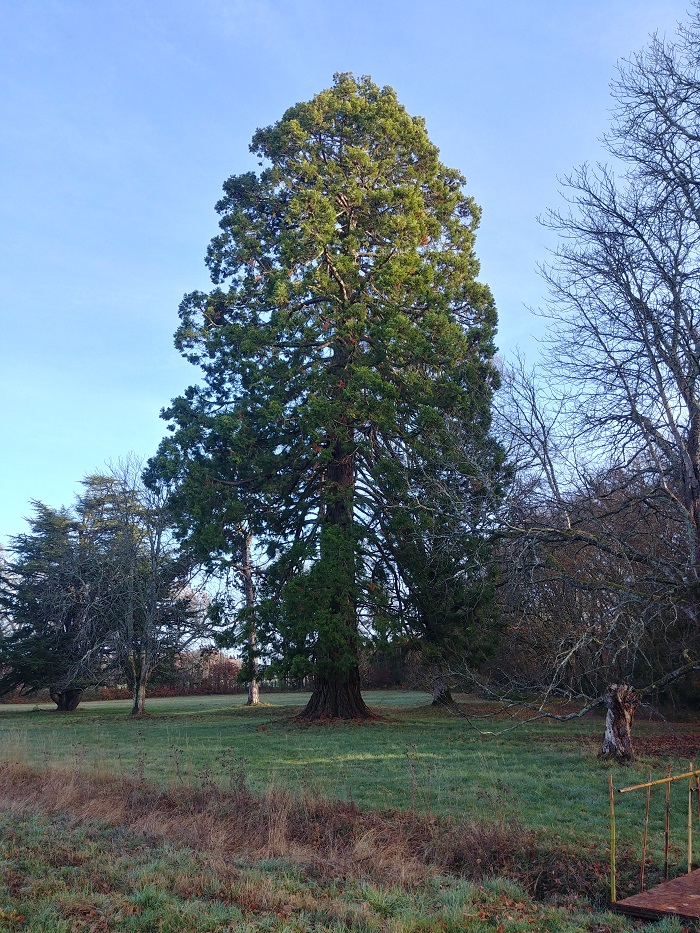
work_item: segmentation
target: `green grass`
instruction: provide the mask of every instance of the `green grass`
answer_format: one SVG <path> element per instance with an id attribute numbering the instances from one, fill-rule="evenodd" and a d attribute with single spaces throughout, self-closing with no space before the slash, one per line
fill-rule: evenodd
<path id="1" fill-rule="evenodd" d="M 563 724 L 542 722 L 492 736 L 481 736 L 462 719 L 431 708 L 426 695 L 395 691 L 368 693 L 369 702 L 383 718 L 365 725 L 347 724 L 307 726 L 289 720 L 306 698 L 300 694 L 273 695 L 266 705 L 253 709 L 244 707 L 240 696 L 150 700 L 148 719 L 131 720 L 128 701 L 85 702 L 74 714 L 58 715 L 48 707 L 0 706 L 0 743 L 4 759 L 37 765 L 68 764 L 163 782 L 213 777 L 225 784 L 228 775 L 243 759 L 250 786 L 261 791 L 272 782 L 342 799 L 353 799 L 360 807 L 413 809 L 441 814 L 492 816 L 507 820 L 517 816 L 525 825 L 553 832 L 564 841 L 608 839 L 607 766 L 596 759 L 603 728 L 600 718 Z M 650 762 L 643 760 L 631 767 L 615 771 L 616 784 L 644 780 Z M 630 794 L 618 802 L 623 829 L 628 810 L 632 819 L 641 797 Z M 507 728 L 509 723 L 488 721 L 479 725 L 496 733 Z M 660 762 L 652 762 L 656 774 L 662 774 Z M 639 723 L 638 733 L 650 728 Z"/>
<path id="2" fill-rule="evenodd" d="M 560 907 L 535 903 L 517 884 L 495 879 L 478 886 L 460 878 L 433 877 L 417 888 L 407 890 L 361 882 L 321 882 L 306 877 L 292 862 L 265 860 L 254 866 L 235 856 L 223 865 L 191 850 L 152 846 L 110 828 L 75 826 L 70 821 L 36 816 L 19 820 L 0 815 L 0 932 L 22 930 L 28 933 L 100 933 L 105 930 L 126 933 L 223 933 L 227 931 L 276 931 L 280 933 L 308 933 L 352 930 L 362 933 L 516 933 L 535 930 L 544 933 L 621 933 L 631 929 L 629 922 L 613 914 L 595 913 L 578 902 Z M 665 922 L 647 927 L 648 932 L 681 933 L 681 924 Z"/>
<path id="3" fill-rule="evenodd" d="M 381 718 L 367 724 L 303 725 L 289 718 L 307 698 L 300 694 L 265 695 L 266 706 L 246 709 L 240 696 L 149 700 L 149 718 L 131 720 L 128 701 L 84 702 L 75 714 L 58 715 L 48 707 L 0 705 L 0 747 L 4 761 L 111 773 L 166 785 L 213 781 L 225 787 L 243 766 L 250 788 L 261 792 L 271 784 L 356 803 L 362 809 L 411 811 L 466 820 L 497 820 L 534 829 L 553 847 L 567 847 L 598 863 L 606 860 L 609 829 L 607 783 L 609 768 L 595 759 L 602 733 L 602 719 L 589 719 L 566 724 L 540 723 L 506 731 L 508 723 L 498 720 L 477 723 L 497 735 L 483 736 L 463 719 L 430 708 L 428 695 L 397 691 L 377 691 L 366 697 Z M 339 891 L 327 884 L 316 890 L 308 877 L 295 880 L 297 901 L 305 891 L 313 908 L 294 907 L 293 920 L 279 914 L 280 884 L 290 886 L 295 866 L 237 866 L 241 878 L 273 891 L 276 905 L 258 915 L 235 898 L 204 897 L 206 909 L 177 885 L 162 882 L 167 873 L 196 874 L 198 854 L 133 842 L 135 857 L 116 829 L 95 828 L 84 844 L 96 846 L 93 858 L 60 867 L 47 880 L 38 839 L 59 831 L 64 849 L 78 843 L 83 829 L 51 825 L 38 815 L 25 821 L 10 820 L 5 832 L 14 832 L 23 861 L 18 870 L 10 857 L 8 870 L 35 881 L 21 897 L 0 887 L 0 931 L 22 929 L 31 931 L 90 930 L 50 902 L 94 902 L 93 930 L 362 930 L 494 930 L 547 929 L 567 931 L 605 928 L 628 931 L 631 922 L 617 918 L 599 919 L 548 907 L 552 917 L 531 913 L 543 909 L 519 891 L 519 918 L 503 921 L 495 905 L 509 899 L 497 885 L 493 892 L 457 878 L 437 880 L 411 893 L 370 884 L 363 894 L 357 881 Z M 620 854 L 638 852 L 644 802 L 642 794 L 617 795 Z M 667 762 L 684 769 L 688 762 L 656 759 L 613 771 L 617 787 L 646 779 L 648 766 L 660 777 Z M 675 859 L 683 862 L 686 789 L 674 789 Z M 657 866 L 660 860 L 662 791 L 652 798 L 652 855 Z M 114 874 L 100 884 L 83 877 L 87 861 L 108 861 Z M 661 728 L 640 722 L 635 729 L 639 735 Z M 31 918 L 25 922 L 12 917 L 11 910 Z M 108 855 L 125 843 L 125 855 Z M 267 880 L 251 882 L 251 870 Z M 487 907 L 473 907 L 483 897 Z"/>

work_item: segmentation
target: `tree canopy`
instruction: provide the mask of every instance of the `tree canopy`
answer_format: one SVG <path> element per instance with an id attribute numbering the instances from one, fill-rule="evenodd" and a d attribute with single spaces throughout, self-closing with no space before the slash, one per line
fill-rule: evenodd
<path id="1" fill-rule="evenodd" d="M 56 510 L 36 501 L 29 532 L 13 539 L 14 559 L 3 566 L 0 581 L 0 595 L 8 623 L 0 643 L 0 694 L 19 688 L 28 692 L 48 687 L 60 710 L 74 709 L 85 686 L 100 680 L 108 660 L 99 639 L 92 639 L 86 634 L 92 623 L 92 611 L 104 610 L 110 597 L 99 562 L 95 561 L 95 554 L 84 547 L 76 517 L 66 510 Z"/>
<path id="2" fill-rule="evenodd" d="M 270 561 L 267 582 L 278 594 L 278 630 L 284 631 L 287 655 L 316 677 L 306 716 L 366 716 L 358 675 L 359 625 L 388 610 L 389 575 L 405 593 L 421 575 L 402 562 L 427 559 L 405 541 L 418 534 L 436 505 L 423 498 L 427 490 L 455 483 L 481 507 L 471 535 L 483 532 L 490 497 L 499 482 L 503 453 L 489 435 L 491 394 L 499 379 L 492 363 L 496 313 L 490 290 L 479 282 L 473 243 L 480 210 L 464 192 L 462 174 L 443 165 L 421 119 L 409 116 L 391 89 L 340 73 L 331 88 L 289 109 L 278 123 L 256 132 L 251 147 L 263 170 L 229 177 L 217 208 L 221 231 L 211 242 L 206 259 L 215 289 L 185 296 L 175 343 L 188 359 L 202 368 L 203 384 L 191 387 L 164 412 L 173 434 L 163 442 L 149 474 L 177 479 L 182 520 L 193 536 L 221 553 L 235 541 L 243 517 Z M 451 566 L 452 577 L 463 585 L 470 568 Z"/>

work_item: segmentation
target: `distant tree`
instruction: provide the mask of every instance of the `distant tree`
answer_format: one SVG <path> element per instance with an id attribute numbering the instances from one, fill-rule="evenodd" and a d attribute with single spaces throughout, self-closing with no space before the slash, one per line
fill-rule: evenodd
<path id="1" fill-rule="evenodd" d="M 382 489 L 392 491 L 392 497 L 384 499 L 374 518 L 382 534 L 375 539 L 379 551 L 372 566 L 372 579 L 383 584 L 372 591 L 386 602 L 372 606 L 375 625 L 385 617 L 385 647 L 391 651 L 411 652 L 415 664 L 420 656 L 421 681 L 432 688 L 434 704 L 453 703 L 447 673 L 459 658 L 477 666 L 495 649 L 499 628 L 495 602 L 496 566 L 492 552 L 499 507 L 510 472 L 486 445 L 491 442 L 478 431 L 472 433 L 468 425 L 453 425 L 448 444 L 414 452 L 390 482 L 380 484 Z"/>
<path id="2" fill-rule="evenodd" d="M 259 656 L 257 640 L 257 582 L 262 572 L 262 558 L 254 558 L 255 536 L 253 525 L 259 510 L 257 501 L 246 501 L 245 492 L 218 480 L 230 472 L 230 453 L 223 443 L 216 416 L 197 419 L 187 417 L 187 426 L 162 442 L 157 456 L 151 460 L 145 474 L 146 485 L 156 489 L 166 482 L 168 489 L 168 512 L 174 521 L 177 536 L 187 552 L 220 583 L 219 592 L 211 607 L 225 630 L 220 633 L 219 642 L 229 648 L 242 648 L 244 659 L 243 676 L 248 684 L 247 706 L 259 703 Z M 232 590 L 243 596 L 236 600 Z"/>
<path id="3" fill-rule="evenodd" d="M 47 688 L 61 711 L 75 710 L 85 687 L 126 677 L 134 691 L 133 714 L 143 714 L 147 682 L 159 660 L 211 632 L 205 597 L 191 588 L 193 561 L 175 545 L 164 498 L 140 485 L 138 466 L 128 462 L 108 474 L 87 477 L 73 510 L 54 510 L 37 502 L 29 533 L 12 540 L 13 555 L 1 577 L 0 598 L 12 625 L 0 637 L 0 694 L 19 688 L 27 693 Z"/>
<path id="4" fill-rule="evenodd" d="M 2 579 L 2 602 L 10 624 L 0 637 L 0 694 L 19 689 L 28 693 L 47 688 L 60 711 L 71 711 L 76 708 L 85 687 L 101 680 L 111 662 L 102 635 L 96 635 L 94 616 L 108 610 L 110 599 L 104 569 L 97 554 L 89 548 L 82 535 L 80 522 L 68 510 L 54 510 L 36 501 L 29 532 L 12 539 L 13 558 L 6 562 Z"/>
<path id="5" fill-rule="evenodd" d="M 13 621 L 7 603 L 7 593 L 11 584 L 11 575 L 7 566 L 6 551 L 0 544 L 0 636 L 9 635 L 13 628 Z"/>
<path id="6" fill-rule="evenodd" d="M 479 282 L 473 243 L 480 211 L 463 190 L 464 177 L 441 164 L 421 119 L 409 117 L 391 89 L 345 74 L 336 76 L 333 87 L 288 110 L 279 123 L 255 133 L 251 148 L 266 168 L 228 179 L 219 205 L 221 233 L 210 243 L 207 260 L 215 290 L 190 294 L 182 301 L 176 343 L 188 360 L 202 367 L 204 385 L 192 387 L 165 412 L 174 433 L 160 450 L 165 459 L 174 446 L 229 497 L 234 512 L 242 512 L 272 563 L 265 581 L 281 595 L 276 607 L 278 643 L 293 674 L 314 673 L 314 689 L 304 717 L 364 717 L 369 714 L 360 693 L 358 662 L 360 621 L 372 625 L 371 607 L 377 604 L 371 570 L 382 551 L 377 515 L 408 486 L 405 473 L 413 457 L 435 462 L 429 451 L 449 451 L 454 430 L 468 424 L 480 447 L 480 472 L 499 469 L 501 450 L 489 437 L 491 393 L 499 378 L 491 363 L 496 315 L 490 291 Z"/>
<path id="7" fill-rule="evenodd" d="M 180 549 L 174 539 L 172 523 L 167 504 L 167 491 L 147 488 L 142 484 L 140 464 L 130 459 L 113 468 L 109 474 L 89 476 L 84 482 L 85 491 L 78 501 L 77 508 L 93 546 L 99 549 L 109 573 L 111 612 L 100 624 L 106 630 L 110 650 L 119 668 L 125 671 L 133 692 L 132 715 L 144 714 L 147 682 L 162 655 L 176 653 L 211 633 L 206 596 L 191 587 L 196 567 L 191 555 Z"/>

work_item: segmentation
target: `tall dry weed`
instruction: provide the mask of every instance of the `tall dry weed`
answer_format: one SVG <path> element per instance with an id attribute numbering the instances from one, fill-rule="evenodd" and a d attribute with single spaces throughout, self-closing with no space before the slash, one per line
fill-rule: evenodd
<path id="1" fill-rule="evenodd" d="M 53 814 L 58 812 L 80 823 L 105 822 L 147 839 L 196 849 L 224 862 L 231 857 L 257 859 L 274 857 L 296 862 L 309 874 L 319 878 L 350 878 L 382 883 L 413 885 L 436 873 L 455 873 L 478 881 L 485 876 L 508 875 L 540 894 L 556 888 L 556 878 L 571 875 L 570 867 L 550 849 L 543 848 L 532 833 L 512 820 L 506 823 L 458 822 L 406 812 L 381 813 L 362 810 L 352 802 L 334 801 L 304 792 L 296 796 L 288 788 L 270 787 L 264 795 L 251 793 L 239 768 L 232 789 L 224 790 L 210 783 L 196 787 L 180 784 L 164 790 L 137 779 L 59 769 L 39 770 L 20 763 L 0 764 L 0 808 L 22 814 L 37 811 Z M 581 884 L 585 888 L 585 866 L 580 863 Z M 595 870 L 590 876 L 598 883 Z"/>

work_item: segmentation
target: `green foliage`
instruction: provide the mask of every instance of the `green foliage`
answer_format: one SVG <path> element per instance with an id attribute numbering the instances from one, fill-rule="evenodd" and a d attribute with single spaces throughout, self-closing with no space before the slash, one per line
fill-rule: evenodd
<path id="1" fill-rule="evenodd" d="M 89 614 L 105 603 L 107 598 L 100 566 L 100 555 L 88 547 L 82 526 L 76 516 L 65 510 L 54 510 L 39 502 L 34 502 L 35 515 L 30 521 L 30 533 L 18 536 L 12 542 L 15 557 L 3 569 L 1 599 L 10 624 L 0 638 L 0 694 L 20 687 L 27 692 L 46 687 L 58 692 L 69 688 L 80 688 L 101 677 L 105 661 L 104 652 L 96 650 L 88 655 L 84 639 Z"/>
<path id="2" fill-rule="evenodd" d="M 421 119 L 409 116 L 391 89 L 341 73 L 329 89 L 287 111 L 279 123 L 256 132 L 250 149 L 260 158 L 261 171 L 228 178 L 218 208 L 221 231 L 210 243 L 207 259 L 215 290 L 190 294 L 182 301 L 176 346 L 203 371 L 204 384 L 192 387 L 165 412 L 173 431 L 151 463 L 151 475 L 177 480 L 174 505 L 180 512 L 184 531 L 202 550 L 221 555 L 236 551 L 243 520 L 270 557 L 269 587 L 291 636 L 317 675 L 342 683 L 357 666 L 358 612 L 371 618 L 395 601 L 385 585 L 388 563 L 425 560 L 416 548 L 402 547 L 400 523 L 392 515 L 398 505 L 411 521 L 417 514 L 420 475 L 460 474 L 468 462 L 468 478 L 488 476 L 488 491 L 495 493 L 503 455 L 489 436 L 491 394 L 498 377 L 491 363 L 496 314 L 489 289 L 477 281 L 478 265 L 473 248 L 480 209 L 463 192 L 463 176 L 441 164 Z M 399 572 L 401 589 L 423 582 L 421 572 Z M 484 523 L 469 529 L 469 540 L 483 533 Z M 430 527 L 418 520 L 418 532 Z"/>
<path id="3" fill-rule="evenodd" d="M 143 673 L 147 678 L 159 659 L 175 652 L 201 612 L 194 594 L 185 588 L 190 562 L 168 540 L 167 515 L 153 497 L 116 475 L 92 475 L 83 480 L 84 491 L 72 509 L 54 510 L 37 501 L 29 533 L 13 538 L 13 558 L 2 568 L 0 597 L 9 625 L 0 635 L 0 694 L 20 687 L 24 693 L 47 687 L 55 694 L 118 678 L 135 685 Z"/>

